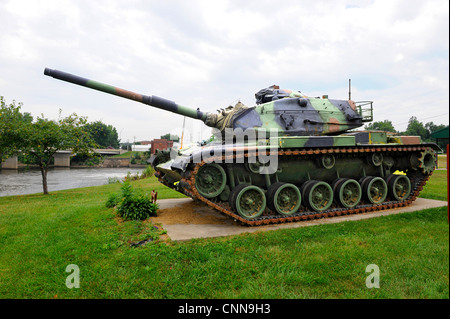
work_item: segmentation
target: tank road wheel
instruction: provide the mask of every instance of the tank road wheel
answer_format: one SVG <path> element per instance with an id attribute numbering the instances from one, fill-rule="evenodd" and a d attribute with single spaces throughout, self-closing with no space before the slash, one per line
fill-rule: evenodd
<path id="1" fill-rule="evenodd" d="M 303 196 L 307 206 L 311 209 L 315 211 L 323 211 L 329 208 L 333 201 L 333 191 L 331 187 L 328 183 L 321 181 L 308 181 L 303 190 Z"/>
<path id="2" fill-rule="evenodd" d="M 387 177 L 386 180 L 388 187 L 388 193 L 392 200 L 397 200 L 401 201 L 407 199 L 411 191 L 411 184 L 410 180 L 407 176 L 403 175 L 396 175 L 392 174 Z"/>
<path id="3" fill-rule="evenodd" d="M 419 168 L 421 168 L 423 173 L 426 174 L 430 174 L 434 171 L 436 164 L 436 154 L 433 150 L 427 149 L 426 150 L 420 153 L 420 157 L 418 158 L 419 164 Z"/>
<path id="4" fill-rule="evenodd" d="M 229 195 L 228 202 L 230 206 L 233 211 L 237 211 L 236 210 L 235 204 L 237 196 L 240 191 L 247 186 L 249 185 L 247 184 L 239 184 L 232 190 L 231 191 Z"/>
<path id="5" fill-rule="evenodd" d="M 241 188 L 237 193 L 234 204 L 235 210 L 242 216 L 247 219 L 252 219 L 260 216 L 264 211 L 266 207 L 266 198 L 263 190 L 257 186 L 251 185 L 245 185 L 245 187 Z"/>
<path id="6" fill-rule="evenodd" d="M 305 194 L 307 189 L 311 185 L 315 182 L 317 181 L 315 180 L 310 180 L 306 181 L 306 182 L 302 184 L 300 191 L 301 191 L 301 194 Z"/>
<path id="7" fill-rule="evenodd" d="M 362 196 L 362 192 L 360 184 L 354 179 L 341 178 L 333 183 L 334 197 L 335 202 L 340 206 L 348 208 L 352 208 L 356 206 L 359 202 Z"/>
<path id="8" fill-rule="evenodd" d="M 301 195 L 299 190 L 294 184 L 278 182 L 271 185 L 268 190 L 267 193 L 268 207 L 272 210 L 283 215 L 290 215 L 294 213 L 299 209 L 301 202 Z"/>
<path id="9" fill-rule="evenodd" d="M 367 177 L 363 179 L 361 187 L 366 200 L 373 204 L 377 204 L 382 203 L 385 199 L 387 195 L 388 189 L 386 182 L 380 177 Z"/>
<path id="10" fill-rule="evenodd" d="M 195 186 L 201 195 L 207 198 L 212 198 L 218 196 L 224 189 L 226 185 L 226 174 L 223 168 L 219 165 L 215 163 L 210 164 L 206 164 L 200 167 L 195 178 Z"/>

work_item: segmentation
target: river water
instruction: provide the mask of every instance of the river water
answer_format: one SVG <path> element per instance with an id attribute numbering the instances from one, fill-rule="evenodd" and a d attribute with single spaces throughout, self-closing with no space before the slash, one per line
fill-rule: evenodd
<path id="1" fill-rule="evenodd" d="M 103 185 L 108 183 L 109 179 L 123 179 L 129 171 L 131 175 L 142 172 L 144 168 L 51 168 L 48 172 L 47 179 L 49 192 L 66 189 Z M 0 196 L 21 195 L 43 192 L 42 183 L 42 177 L 39 169 L 35 169 L 25 170 L 21 169 L 17 170 L 10 170 L 2 169 L 0 172 Z"/>

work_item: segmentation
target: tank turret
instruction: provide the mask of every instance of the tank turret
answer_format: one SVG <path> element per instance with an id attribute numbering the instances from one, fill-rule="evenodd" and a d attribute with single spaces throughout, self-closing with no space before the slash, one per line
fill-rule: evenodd
<path id="1" fill-rule="evenodd" d="M 45 68 L 44 74 L 54 78 L 139 102 L 161 109 L 202 121 L 208 126 L 219 129 L 222 133 L 226 129 L 255 130 L 258 136 L 263 135 L 275 130 L 278 136 L 306 136 L 335 135 L 362 126 L 364 122 L 372 121 L 372 102 L 363 102 L 358 104 L 351 100 L 340 100 L 328 99 L 327 96 L 310 98 L 298 92 L 287 90 L 282 90 L 276 85 L 261 90 L 255 94 L 257 106 L 249 107 L 239 102 L 234 106 L 230 106 L 216 113 L 206 112 L 180 105 L 170 100 L 152 95 L 145 95 L 126 90 L 57 70 Z"/>

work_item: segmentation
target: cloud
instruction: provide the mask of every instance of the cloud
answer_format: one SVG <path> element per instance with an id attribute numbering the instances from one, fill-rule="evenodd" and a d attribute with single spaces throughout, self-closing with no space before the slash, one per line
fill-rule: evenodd
<path id="1" fill-rule="evenodd" d="M 105 1 L 67 0 L 49 1 L 13 0 L 0 3 L 1 30 L 0 35 L 0 96 L 24 102 L 23 109 L 35 115 L 57 116 L 59 107 L 67 114 L 76 112 L 92 121 L 101 120 L 116 127 L 124 140 L 156 138 L 170 130 L 181 131 L 182 117 L 129 101 L 51 79 L 42 74 L 45 67 L 55 68 L 144 94 L 153 94 L 173 100 L 180 104 L 212 112 L 239 99 L 247 105 L 253 105 L 255 92 L 264 87 L 275 84 L 301 91 L 312 96 L 327 94 L 331 97 L 344 98 L 348 97 L 348 79 L 352 78 L 352 98 L 374 101 L 375 121 L 390 119 L 398 130 L 405 130 L 409 117 L 429 118 L 437 124 L 448 124 L 449 59 L 448 52 L 449 25 L 448 0 L 415 1 L 359 0 L 315 1 L 203 1 Z"/>

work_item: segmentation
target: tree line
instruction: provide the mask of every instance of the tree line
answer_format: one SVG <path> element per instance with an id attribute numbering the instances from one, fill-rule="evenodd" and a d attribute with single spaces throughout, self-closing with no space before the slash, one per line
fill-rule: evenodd
<path id="1" fill-rule="evenodd" d="M 370 123 L 364 127 L 367 130 L 377 130 L 390 132 L 395 133 L 399 135 L 416 136 L 420 136 L 423 142 L 436 142 L 436 140 L 431 137 L 431 134 L 448 126 L 443 124 L 437 125 L 432 122 L 429 122 L 424 124 L 418 120 L 416 116 L 413 116 L 409 119 L 406 131 L 397 131 L 390 120 L 379 121 Z M 438 141 L 437 144 L 443 149 L 445 149 L 447 142 L 445 141 Z"/>
<path id="2" fill-rule="evenodd" d="M 119 141 L 116 129 L 99 121 L 88 123 L 86 117 L 79 116 L 75 113 L 63 118 L 61 109 L 57 120 L 51 120 L 47 118 L 42 114 L 35 119 L 27 112 L 21 113 L 22 103 L 13 102 L 8 105 L 0 95 L 0 161 L 17 154 L 22 154 L 34 160 L 38 164 L 41 171 L 43 186 L 43 193 L 48 195 L 47 179 L 47 175 L 49 167 L 54 156 L 58 151 L 65 150 L 70 150 L 74 153 L 91 156 L 94 148 L 119 147 Z"/>

